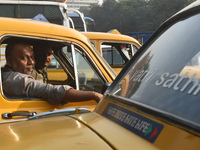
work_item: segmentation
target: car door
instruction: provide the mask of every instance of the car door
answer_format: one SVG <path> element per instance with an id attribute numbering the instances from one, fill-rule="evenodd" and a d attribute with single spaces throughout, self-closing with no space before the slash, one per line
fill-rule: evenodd
<path id="1" fill-rule="evenodd" d="M 80 42 L 78 43 L 70 41 L 70 39 L 64 40 L 60 40 L 56 38 L 50 38 L 35 36 L 20 35 L 12 34 L 1 36 L 1 68 L 3 68 L 6 63 L 5 56 L 5 51 L 6 45 L 10 42 L 14 40 L 24 40 L 30 43 L 31 47 L 36 43 L 41 42 L 51 44 L 54 55 L 55 60 L 59 63 L 58 68 L 53 68 L 55 63 L 56 62 L 52 61 L 52 67 L 48 69 L 49 83 L 54 84 L 62 84 L 69 85 L 76 89 L 93 91 L 102 92 L 102 89 L 105 83 L 112 81 L 109 74 L 108 75 L 109 70 L 104 70 L 103 66 L 99 67 L 100 62 L 96 62 L 102 59 L 101 58 L 97 59 L 89 53 L 87 49 L 83 48 L 85 44 Z M 53 105 L 49 103 L 44 99 L 31 97 L 9 97 L 4 94 L 3 90 L 3 86 L 1 83 L 1 89 L 0 102 L 1 104 L 0 109 L 0 113 L 3 117 L 0 120 L 6 121 L 14 119 L 21 119 L 29 117 L 38 113 L 44 112 L 56 109 L 72 107 L 84 107 L 93 110 L 97 103 L 93 100 L 86 102 L 81 102 L 69 103 L 65 105 Z M 105 64 L 102 61 L 101 64 Z"/>

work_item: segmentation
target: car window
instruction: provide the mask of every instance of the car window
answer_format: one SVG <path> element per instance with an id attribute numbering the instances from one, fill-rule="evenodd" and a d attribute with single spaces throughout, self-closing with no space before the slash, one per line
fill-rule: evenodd
<path id="1" fill-rule="evenodd" d="M 80 90 L 94 91 L 101 92 L 104 82 L 102 80 L 96 72 L 91 65 L 87 56 L 86 55 L 80 48 L 76 47 L 75 48 L 76 65 L 77 69 L 78 81 Z M 72 57 L 72 53 L 71 49 L 68 48 L 70 47 L 64 47 L 62 50 L 63 54 L 65 55 L 68 60 L 70 60 L 71 64 L 74 66 Z"/>
<path id="2" fill-rule="evenodd" d="M 1 4 L 0 7 L 0 11 L 1 17 L 21 18 L 27 19 L 31 19 L 40 14 L 44 15 L 47 20 L 51 23 L 59 24 L 62 25 L 63 23 L 63 17 L 58 6 L 48 5 L 40 5 L 30 4 L 32 5 L 24 4 Z"/>
<path id="3" fill-rule="evenodd" d="M 110 64 L 108 65 L 125 65 L 130 59 L 137 51 L 137 47 L 131 44 L 125 43 L 117 43 L 103 42 L 101 45 L 101 49 L 103 58 Z"/>
<path id="4" fill-rule="evenodd" d="M 200 36 L 198 22 L 199 24 L 200 15 L 198 14 L 191 17 L 186 18 L 180 21 L 178 21 L 157 36 L 152 44 L 144 50 L 139 59 L 131 60 L 133 62 L 131 66 L 127 69 L 126 73 L 116 84 L 115 88 L 113 88 L 111 92 L 113 95 L 123 97 L 129 101 L 136 102 L 143 105 L 147 107 L 151 107 L 155 108 L 161 112 L 166 113 L 169 115 L 178 117 L 188 121 L 189 122 L 200 124 L 200 80 L 200 69 L 199 62 L 200 40 L 199 36 Z"/>
<path id="5" fill-rule="evenodd" d="M 1 55 L 0 53 L 0 58 L 1 62 L 0 60 L 1 66 L 4 66 L 6 63 L 5 52 L 6 44 L 2 44 L 1 46 L 0 44 L 0 48 L 1 52 L 0 50 Z"/>
<path id="6" fill-rule="evenodd" d="M 78 45 L 75 46 L 76 65 L 74 65 L 75 61 L 72 58 L 72 52 L 70 48 L 71 46 L 67 41 L 63 42 L 63 41 L 48 41 L 43 40 L 41 41 L 36 38 L 36 39 L 32 38 L 34 39 L 30 39 L 30 44 L 33 48 L 35 43 L 39 43 L 42 44 L 42 43 L 51 45 L 51 46 L 53 53 L 51 65 L 47 67 L 47 83 L 55 85 L 69 85 L 75 88 L 79 86 L 79 90 L 95 91 L 101 93 L 104 83 L 108 81 L 107 80 L 96 65 L 93 59 L 95 59 L 84 51 L 87 51 L 85 50 Z M 6 63 L 5 54 L 5 52 L 6 44 L 1 44 L 0 48 L 1 50 L 1 67 L 3 68 Z M 75 76 L 75 72 L 74 71 L 76 67 L 77 69 L 77 76 Z M 16 37 L 12 37 L 11 40 L 16 40 Z M 28 40 L 26 39 L 22 38 L 22 40 Z M 77 79 L 78 83 L 76 81 Z M 7 42 L 10 40 L 6 41 Z"/>
<path id="7" fill-rule="evenodd" d="M 69 77 L 60 64 L 56 59 L 54 55 L 52 55 L 52 59 L 51 66 L 50 64 L 47 68 L 47 71 L 48 83 L 55 84 L 68 84 L 70 85 L 71 84 L 72 80 L 69 84 L 69 82 L 67 82 L 68 78 Z"/>
<path id="8" fill-rule="evenodd" d="M 109 45 L 104 45 L 100 48 L 102 48 L 102 53 L 103 57 L 109 64 L 110 65 L 124 65 L 125 63 L 125 62 L 120 54 L 115 47 L 113 47 Z"/>

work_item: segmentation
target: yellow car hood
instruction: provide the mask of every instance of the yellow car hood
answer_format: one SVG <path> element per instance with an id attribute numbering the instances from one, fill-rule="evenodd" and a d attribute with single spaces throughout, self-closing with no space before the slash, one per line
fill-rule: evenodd
<path id="1" fill-rule="evenodd" d="M 52 117 L 32 120 L 28 120 L 20 122 L 0 124 L 1 128 L 0 129 L 0 149 L 32 149 L 42 150 L 49 149 L 47 150 L 53 149 L 51 150 L 68 149 L 103 149 L 103 150 L 107 149 L 111 149 L 109 145 L 104 141 L 95 133 L 86 126 L 78 121 L 72 118 L 65 116 L 55 116 L 57 117 Z"/>

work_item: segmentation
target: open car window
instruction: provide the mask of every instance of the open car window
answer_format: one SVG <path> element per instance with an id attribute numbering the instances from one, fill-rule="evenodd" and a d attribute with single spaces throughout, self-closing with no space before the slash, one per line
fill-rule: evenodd
<path id="1" fill-rule="evenodd" d="M 47 68 L 47 83 L 55 85 L 69 85 L 76 89 L 78 85 L 80 91 L 81 90 L 94 91 L 101 93 L 102 92 L 102 88 L 106 80 L 98 69 L 93 60 L 82 48 L 77 45 L 75 47 L 75 56 L 76 60 L 71 59 L 73 55 L 70 47 L 72 46 L 66 41 L 60 41 L 60 42 L 57 40 L 53 41 L 45 40 L 41 40 L 41 41 L 37 39 L 21 38 L 22 39 L 28 41 L 33 48 L 34 44 L 39 42 L 47 44 L 48 42 L 52 47 L 52 49 L 53 53 L 51 65 L 50 64 Z M 2 68 L 6 65 L 5 52 L 6 46 L 9 41 L 7 38 L 6 43 L 1 43 L 1 68 Z M 10 40 L 18 40 L 18 38 L 14 37 L 13 39 L 11 36 Z M 77 71 L 76 73 L 75 71 L 75 67 Z M 79 82 L 75 82 L 76 79 Z M 76 65 L 73 64 L 75 63 Z"/>

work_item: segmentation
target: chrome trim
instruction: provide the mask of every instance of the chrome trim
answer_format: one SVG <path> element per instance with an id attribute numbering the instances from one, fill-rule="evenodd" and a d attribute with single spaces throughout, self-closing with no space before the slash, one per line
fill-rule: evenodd
<path id="1" fill-rule="evenodd" d="M 70 12 L 73 12 L 79 15 L 81 20 L 83 24 L 84 30 L 84 32 L 87 32 L 87 28 L 86 23 L 84 19 L 84 14 L 82 13 L 78 10 L 74 9 L 71 9 L 67 11 L 68 15 Z"/>
<path id="2" fill-rule="evenodd" d="M 51 116 L 60 115 L 67 115 L 78 114 L 91 112 L 89 109 L 85 108 L 67 108 L 65 109 L 61 109 L 47 112 L 41 113 L 40 114 L 29 117 L 28 120 L 30 120 L 42 118 Z"/>
<path id="3" fill-rule="evenodd" d="M 24 121 L 36 119 L 41 118 L 52 116 L 61 115 L 68 115 L 79 114 L 91 112 L 89 109 L 85 108 L 65 108 L 67 109 L 62 109 L 51 111 L 38 114 L 34 116 L 28 117 L 30 118 L 23 119 L 11 120 L 5 121 L 1 121 L 0 124 L 12 123 Z"/>
<path id="4" fill-rule="evenodd" d="M 12 123 L 16 122 L 25 121 L 29 119 L 19 119 L 17 120 L 13 120 L 5 121 L 1 121 L 0 124 Z"/>
<path id="5" fill-rule="evenodd" d="M 72 57 L 74 68 L 75 81 L 76 85 L 76 89 L 79 90 L 79 88 L 80 90 L 79 85 L 78 73 L 77 68 L 76 57 L 75 52 L 75 48 L 73 44 L 71 44 Z"/>

